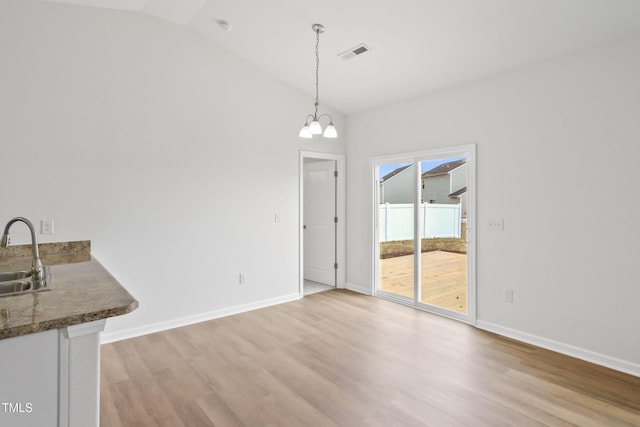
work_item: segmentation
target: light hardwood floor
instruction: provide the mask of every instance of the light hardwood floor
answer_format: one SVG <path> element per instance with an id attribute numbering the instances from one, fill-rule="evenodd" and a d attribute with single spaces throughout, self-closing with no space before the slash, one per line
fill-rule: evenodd
<path id="1" fill-rule="evenodd" d="M 467 313 L 467 290 L 466 273 L 467 255 L 443 251 L 431 251 L 421 253 L 421 301 L 444 308 L 462 313 Z M 413 255 L 380 259 L 380 290 L 414 299 L 414 259 Z"/>
<path id="2" fill-rule="evenodd" d="M 469 426 L 640 426 L 640 378 L 628 375 L 481 331 L 470 326 L 381 299 L 338 290 L 315 294 L 298 301 L 101 346 L 101 426 Z"/>

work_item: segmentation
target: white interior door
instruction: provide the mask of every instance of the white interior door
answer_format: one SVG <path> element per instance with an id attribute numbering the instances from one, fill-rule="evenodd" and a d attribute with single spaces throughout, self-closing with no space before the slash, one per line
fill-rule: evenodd
<path id="1" fill-rule="evenodd" d="M 336 160 L 324 160 L 306 159 L 304 163 L 304 200 L 303 217 L 304 249 L 304 279 L 335 286 L 336 238 L 336 225 L 334 221 L 336 214 L 336 179 L 334 173 L 336 169 Z"/>

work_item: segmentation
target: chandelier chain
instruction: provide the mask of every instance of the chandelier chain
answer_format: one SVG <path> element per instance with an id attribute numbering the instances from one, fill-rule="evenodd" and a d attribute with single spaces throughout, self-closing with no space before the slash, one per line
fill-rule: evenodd
<path id="1" fill-rule="evenodd" d="M 307 115 L 303 126 L 299 133 L 299 137 L 307 139 L 313 138 L 314 135 L 321 135 L 326 138 L 334 139 L 337 138 L 337 132 L 333 124 L 333 120 L 330 114 L 327 113 L 319 115 L 319 68 L 320 64 L 319 51 L 319 46 L 320 34 L 325 31 L 324 27 L 320 24 L 317 23 L 312 25 L 312 30 L 316 33 L 315 48 L 315 57 L 316 61 L 315 74 L 315 95 L 314 110 L 312 114 Z M 323 129 L 319 122 L 323 118 L 328 119 L 328 124 L 324 130 Z"/>
<path id="2" fill-rule="evenodd" d="M 315 118 L 317 119 L 318 110 L 319 104 L 319 45 L 320 31 L 318 28 L 316 31 L 316 44 L 315 48 L 316 62 L 316 86 L 315 109 Z"/>

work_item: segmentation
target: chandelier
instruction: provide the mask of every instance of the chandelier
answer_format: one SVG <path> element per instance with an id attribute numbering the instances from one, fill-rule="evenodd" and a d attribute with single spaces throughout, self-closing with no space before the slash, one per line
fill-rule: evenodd
<path id="1" fill-rule="evenodd" d="M 332 118 L 329 114 L 324 114 L 318 115 L 319 99 L 318 95 L 319 83 L 319 42 L 320 34 L 324 32 L 325 28 L 320 24 L 313 24 L 312 29 L 316 34 L 316 43 L 315 47 L 316 63 L 316 87 L 316 93 L 314 105 L 315 109 L 314 113 L 308 115 L 302 128 L 299 133 L 299 137 L 308 139 L 316 135 L 322 134 L 326 138 L 337 138 L 337 131 L 333 125 Z M 329 124 L 323 132 L 319 120 L 327 116 L 329 120 Z"/>

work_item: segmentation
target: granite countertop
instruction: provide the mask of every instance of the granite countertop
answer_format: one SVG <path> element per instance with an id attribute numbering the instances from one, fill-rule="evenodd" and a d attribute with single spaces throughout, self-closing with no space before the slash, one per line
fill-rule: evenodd
<path id="1" fill-rule="evenodd" d="M 0 340 L 13 337 L 89 322 L 130 313 L 138 307 L 138 301 L 130 295 L 124 287 L 96 260 L 88 254 L 81 257 L 76 257 L 69 263 L 61 263 L 57 265 L 50 265 L 50 271 L 53 276 L 53 289 L 10 296 L 0 297 Z M 47 266 L 44 256 L 43 263 Z"/>

